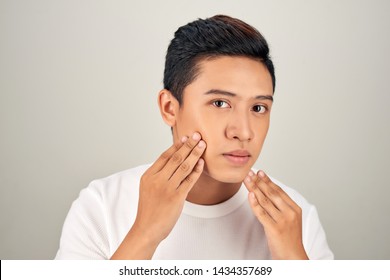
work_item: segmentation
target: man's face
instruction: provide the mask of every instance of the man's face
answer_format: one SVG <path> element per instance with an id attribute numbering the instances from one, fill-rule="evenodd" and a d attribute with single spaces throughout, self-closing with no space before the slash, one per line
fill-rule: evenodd
<path id="1" fill-rule="evenodd" d="M 241 183 L 257 159 L 261 151 L 269 126 L 273 91 L 272 80 L 268 70 L 261 62 L 243 57 L 236 57 L 222 56 L 211 60 L 203 60 L 200 64 L 200 72 L 196 79 L 184 89 L 183 101 L 176 115 L 176 122 L 173 128 L 174 137 L 177 140 L 184 136 L 191 136 L 193 132 L 197 131 L 201 133 L 202 137 L 207 144 L 207 148 L 203 156 L 205 163 L 204 173 L 218 181 L 228 183 Z"/>

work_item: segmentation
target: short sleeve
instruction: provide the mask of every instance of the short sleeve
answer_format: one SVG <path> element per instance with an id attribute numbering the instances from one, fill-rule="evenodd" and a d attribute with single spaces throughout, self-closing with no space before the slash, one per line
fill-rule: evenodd
<path id="1" fill-rule="evenodd" d="M 318 214 L 315 206 L 311 206 L 308 214 L 305 221 L 303 231 L 303 241 L 306 252 L 308 255 L 309 259 L 319 260 L 321 259 L 325 260 L 329 260 L 334 259 L 334 256 L 328 245 L 325 232 L 320 222 Z"/>
<path id="2" fill-rule="evenodd" d="M 55 258 L 56 259 L 109 259 L 110 245 L 109 247 L 107 220 L 102 197 L 98 191 L 98 186 L 100 183 L 94 181 L 86 188 L 81 191 L 79 197 L 73 203 L 65 220 L 60 241 L 60 246 Z"/>

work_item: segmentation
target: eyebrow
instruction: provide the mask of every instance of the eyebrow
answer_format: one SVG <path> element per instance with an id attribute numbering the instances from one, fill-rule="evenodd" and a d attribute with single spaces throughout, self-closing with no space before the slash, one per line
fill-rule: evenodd
<path id="1" fill-rule="evenodd" d="M 206 92 L 205 91 L 205 95 L 215 94 L 219 95 L 223 95 L 232 97 L 236 97 L 238 95 L 236 94 L 228 91 L 216 89 L 212 89 Z M 258 95 L 254 97 L 254 99 L 267 100 L 271 100 L 269 101 L 273 102 L 273 96 L 271 95 Z"/>

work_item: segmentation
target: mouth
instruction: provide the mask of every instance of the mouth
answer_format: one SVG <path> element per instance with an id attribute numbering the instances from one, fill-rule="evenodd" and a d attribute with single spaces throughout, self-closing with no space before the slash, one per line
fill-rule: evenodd
<path id="1" fill-rule="evenodd" d="M 250 153 L 248 151 L 244 150 L 235 150 L 237 151 L 226 152 L 228 153 L 223 153 L 223 156 L 231 163 L 235 165 L 243 165 L 247 164 L 251 157 Z"/>

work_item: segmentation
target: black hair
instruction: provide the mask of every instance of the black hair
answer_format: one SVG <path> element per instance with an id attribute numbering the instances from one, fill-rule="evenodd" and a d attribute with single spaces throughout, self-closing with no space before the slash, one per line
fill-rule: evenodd
<path id="1" fill-rule="evenodd" d="M 273 85 L 273 92 L 275 89 L 275 76 L 273 63 L 269 55 L 269 48 L 265 39 L 257 29 L 238 19 L 223 15 L 217 15 L 210 18 L 197 20 L 189 23 L 179 28 L 176 32 L 167 50 L 164 74 L 164 88 L 170 91 L 181 104 L 183 92 L 185 87 L 194 81 L 199 71 L 199 62 L 205 59 L 214 58 L 220 56 L 242 56 L 261 61 L 267 68 L 271 76 Z"/>

